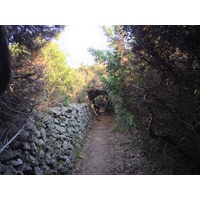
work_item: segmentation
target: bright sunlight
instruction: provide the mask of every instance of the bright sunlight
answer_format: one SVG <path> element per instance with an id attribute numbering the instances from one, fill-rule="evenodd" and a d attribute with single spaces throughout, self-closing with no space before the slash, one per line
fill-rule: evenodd
<path id="1" fill-rule="evenodd" d="M 69 65 L 74 68 L 78 68 L 82 62 L 83 63 L 89 65 L 95 64 L 93 58 L 89 52 L 86 50 L 91 47 L 102 50 L 107 48 L 107 44 L 108 45 L 106 36 L 105 36 L 101 27 L 97 25 L 76 25 L 71 25 L 66 27 L 64 31 L 61 35 L 59 41 L 59 45 L 62 50 L 68 55 L 67 60 Z"/>

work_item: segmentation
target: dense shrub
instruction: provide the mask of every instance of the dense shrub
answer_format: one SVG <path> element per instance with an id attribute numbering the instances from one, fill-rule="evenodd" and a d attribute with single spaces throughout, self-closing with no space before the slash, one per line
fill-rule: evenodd
<path id="1" fill-rule="evenodd" d="M 199 134 L 200 110 L 199 106 L 200 64 L 200 41 L 198 36 L 200 32 L 200 26 L 113 26 L 111 29 L 105 28 L 106 33 L 109 38 L 111 50 L 106 52 L 93 50 L 93 54 L 99 62 L 103 62 L 107 68 L 108 76 L 104 81 L 110 96 L 112 100 L 117 118 L 123 121 L 133 131 L 136 127 L 140 132 L 139 136 L 145 151 L 149 158 L 157 162 L 157 168 L 166 165 L 169 167 L 164 173 L 199 173 L 200 161 L 200 147 Z M 182 172 L 179 168 L 183 167 Z"/>

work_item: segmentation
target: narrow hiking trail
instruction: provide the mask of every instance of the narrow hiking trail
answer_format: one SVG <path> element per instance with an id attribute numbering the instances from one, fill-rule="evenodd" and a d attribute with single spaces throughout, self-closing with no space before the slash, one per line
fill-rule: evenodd
<path id="1" fill-rule="evenodd" d="M 112 131 L 113 126 L 114 122 L 114 116 L 110 114 L 106 113 L 101 113 L 101 115 L 98 115 L 99 120 L 95 120 L 92 130 L 90 130 L 85 141 L 81 158 L 77 159 L 73 172 L 74 175 L 113 175 L 122 174 L 123 165 L 123 161 L 122 157 L 123 153 L 123 149 L 122 144 L 124 139 L 122 134 L 117 133 Z"/>

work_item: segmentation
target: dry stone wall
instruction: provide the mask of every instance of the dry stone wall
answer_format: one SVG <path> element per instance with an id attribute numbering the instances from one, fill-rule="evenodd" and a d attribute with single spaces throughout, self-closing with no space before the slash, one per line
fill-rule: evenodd
<path id="1" fill-rule="evenodd" d="M 47 112 L 36 121 L 32 119 L 32 121 L 14 141 L 11 145 L 0 154 L 0 174 L 7 175 L 24 175 L 28 174 L 39 175 L 48 175 L 71 174 L 74 166 L 76 155 L 81 147 L 86 133 L 92 127 L 92 116 L 89 105 L 85 103 L 79 104 L 71 104 L 67 107 L 62 106 L 58 107 L 49 108 Z"/>

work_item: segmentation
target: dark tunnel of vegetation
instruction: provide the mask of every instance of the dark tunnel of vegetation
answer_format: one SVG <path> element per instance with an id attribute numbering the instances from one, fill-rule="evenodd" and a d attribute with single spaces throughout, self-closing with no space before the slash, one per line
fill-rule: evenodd
<path id="1" fill-rule="evenodd" d="M 138 136 L 148 155 L 149 159 L 156 160 L 158 165 L 173 168 L 173 166 L 179 166 L 176 171 L 165 173 L 189 173 L 200 174 L 200 36 L 200 26 L 138 26 L 131 25 L 127 26 L 115 26 L 113 32 L 105 29 L 105 31 L 110 40 L 112 51 L 109 52 L 90 49 L 96 60 L 107 65 L 108 78 L 104 80 L 106 89 L 110 96 L 115 108 L 116 118 L 120 121 L 124 121 L 132 132 L 135 128 L 140 132 Z"/>
<path id="2" fill-rule="evenodd" d="M 149 159 L 155 161 L 160 168 L 166 167 L 166 173 L 181 174 L 200 174 L 200 36 L 200 26 L 147 26 L 129 25 L 127 26 L 121 26 L 103 27 L 105 34 L 108 38 L 110 46 L 110 50 L 103 51 L 90 48 L 89 51 L 93 55 L 98 66 L 103 66 L 107 69 L 102 68 L 98 72 L 105 92 L 112 104 L 118 124 L 122 124 L 133 133 L 134 138 L 139 138 L 138 144 L 142 145 L 144 151 Z M 0 83 L 0 93 L 4 92 L 10 79 L 10 64 L 12 67 L 12 76 L 10 87 L 1 98 L 2 102 L 7 102 L 7 108 L 1 102 L 0 116 L 1 118 L 0 123 L 5 130 L 6 124 L 2 125 L 4 120 L 7 124 L 10 119 L 14 120 L 13 110 L 6 111 L 9 107 L 20 108 L 20 113 L 28 113 L 30 110 L 27 105 L 37 105 L 38 101 L 34 103 L 41 93 L 47 99 L 52 99 L 48 92 L 52 92 L 52 96 L 59 96 L 55 84 L 48 88 L 45 84 L 45 80 L 49 80 L 51 76 L 43 78 L 45 76 L 46 70 L 42 61 L 36 71 L 34 67 L 37 64 L 30 64 L 30 59 L 39 61 L 39 57 L 36 52 L 62 31 L 65 26 L 7 26 L 9 44 L 17 43 L 25 48 L 28 53 L 26 53 L 26 63 L 19 62 L 24 59 L 24 55 L 9 59 L 8 45 L 5 41 L 6 33 L 2 25 L 0 35 L 0 56 L 1 60 Z M 85 67 L 83 66 L 76 70 L 85 75 L 85 81 L 91 72 L 97 72 L 94 67 Z M 81 95 L 84 96 L 92 81 L 83 90 Z M 55 82 L 64 79 L 56 77 Z M 25 118 L 21 117 L 18 120 L 24 122 Z M 90 101 L 94 101 L 95 97 L 90 99 L 90 95 L 88 95 Z M 72 86 L 67 92 L 73 91 Z M 66 70 L 69 76 L 71 72 Z M 59 69 L 58 72 L 63 71 Z"/>

